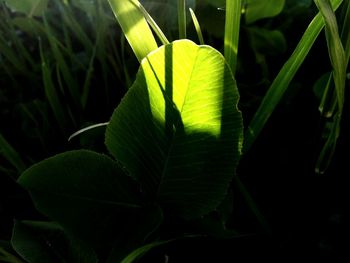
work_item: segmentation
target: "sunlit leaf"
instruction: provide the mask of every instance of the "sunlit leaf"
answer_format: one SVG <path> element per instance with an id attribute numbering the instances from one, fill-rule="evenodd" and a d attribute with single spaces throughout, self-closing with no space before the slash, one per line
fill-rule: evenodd
<path id="1" fill-rule="evenodd" d="M 125 36 L 134 52 L 136 57 L 140 61 L 147 55 L 158 47 L 152 32 L 145 19 L 143 14 L 140 10 L 139 5 L 141 4 L 136 0 L 109 0 L 110 5 L 125 35 Z"/>
<path id="2" fill-rule="evenodd" d="M 241 16 L 242 0 L 238 0 L 234 1 L 226 1 L 225 21 L 225 25 L 224 48 L 224 54 L 225 58 L 229 65 L 233 73 L 235 73 L 237 65 L 238 44 L 239 42 L 240 24 Z"/>
<path id="3" fill-rule="evenodd" d="M 222 55 L 214 49 L 208 46 L 199 46 L 188 40 L 180 40 L 160 48 L 148 56 L 143 60 L 135 82 L 113 114 L 106 132 L 106 144 L 109 150 L 141 184 L 144 191 L 150 196 L 156 199 L 165 207 L 185 218 L 198 217 L 213 210 L 224 197 L 235 170 L 240 154 L 242 139 L 242 118 L 237 106 L 239 96 L 235 81 L 229 68 Z"/>

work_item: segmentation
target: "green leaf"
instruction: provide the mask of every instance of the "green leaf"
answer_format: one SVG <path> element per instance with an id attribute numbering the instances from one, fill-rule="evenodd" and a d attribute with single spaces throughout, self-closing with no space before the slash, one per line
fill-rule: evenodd
<path id="1" fill-rule="evenodd" d="M 285 4 L 285 0 L 246 0 L 245 19 L 245 20 L 247 24 L 251 24 L 258 20 L 265 18 L 273 17 L 277 15 L 282 11 Z"/>
<path id="2" fill-rule="evenodd" d="M 267 29 L 252 26 L 246 29 L 249 34 L 250 42 L 254 51 L 260 53 L 268 55 L 275 55 L 280 54 L 286 51 L 287 47 L 287 43 L 285 38 L 282 32 L 278 30 L 269 30 Z"/>
<path id="3" fill-rule="evenodd" d="M 113 114 L 106 131 L 106 145 L 115 158 L 123 164 L 131 174 L 135 178 L 141 183 L 143 189 L 150 197 L 159 201 L 164 207 L 185 218 L 195 218 L 212 211 L 224 197 L 235 170 L 240 154 L 242 139 L 242 116 L 237 107 L 239 96 L 234 78 L 223 56 L 216 50 L 208 46 L 199 46 L 188 40 L 180 40 L 164 46 L 152 53 L 143 60 L 135 82 Z"/>
<path id="4" fill-rule="evenodd" d="M 178 6 L 177 4 L 178 10 L 178 21 L 179 35 L 179 39 L 185 39 L 186 37 L 186 9 L 185 4 L 186 6 L 185 0 L 178 0 Z"/>
<path id="5" fill-rule="evenodd" d="M 60 154 L 42 161 L 32 166 L 23 173 L 18 180 L 20 185 L 29 190 L 32 198 L 38 210 L 47 216 L 52 220 L 58 222 L 64 227 L 66 231 L 74 233 L 79 237 L 95 244 L 102 242 L 110 242 L 118 237 L 122 238 L 128 235 L 128 231 L 132 228 L 136 212 L 138 212 L 139 204 L 133 190 L 132 185 L 128 178 L 115 162 L 106 156 L 91 151 L 83 150 L 77 150 Z"/>
<path id="6" fill-rule="evenodd" d="M 315 4 L 316 4 L 324 20 L 325 26 L 326 37 L 329 55 L 333 69 L 333 76 L 338 102 L 338 107 L 341 114 L 343 108 L 345 87 L 346 71 L 347 64 L 345 56 L 345 52 L 340 38 L 338 30 L 337 21 L 333 10 L 331 4 L 328 0 L 315 0 Z"/>
<path id="7" fill-rule="evenodd" d="M 342 10 L 344 15 L 342 29 L 341 35 L 342 41 L 344 47 L 345 53 L 345 57 L 347 61 L 347 65 L 349 63 L 350 55 L 350 2 L 348 1 L 346 2 L 345 2 L 342 8 Z"/>
<path id="8" fill-rule="evenodd" d="M 111 7 L 126 37 L 138 60 L 141 61 L 145 56 L 158 47 L 154 37 L 151 30 L 146 21 L 143 14 L 140 10 L 140 3 L 136 0 L 108 0 Z"/>
<path id="9" fill-rule="evenodd" d="M 225 58 L 229 65 L 234 75 L 236 70 L 236 69 L 239 38 L 242 2 L 241 0 L 234 1 L 226 1 L 225 20 L 225 27 L 224 48 L 224 52 Z"/>
<path id="10" fill-rule="evenodd" d="M 339 135 L 345 95 L 346 72 L 347 66 L 347 61 L 345 53 L 338 30 L 337 20 L 331 4 L 329 0 L 314 0 L 324 20 L 325 25 L 325 29 L 328 51 L 333 69 L 332 75 L 334 80 L 335 92 L 337 99 L 337 112 L 334 117 L 333 126 L 330 134 L 321 152 L 316 165 L 316 173 L 323 173 L 328 166 L 333 156 Z"/>
<path id="11" fill-rule="evenodd" d="M 11 242 L 13 247 L 18 254 L 29 263 L 50 262 L 69 262 L 94 263 L 98 262 L 97 256 L 92 248 L 88 247 L 80 241 L 73 237 L 66 235 L 61 227 L 55 223 L 49 222 L 23 221 L 16 221 L 14 227 Z"/>
<path id="12" fill-rule="evenodd" d="M 46 11 L 48 3 L 48 0 L 5 0 L 6 5 L 11 9 L 14 11 L 23 13 L 30 17 L 33 16 L 40 16 Z"/>

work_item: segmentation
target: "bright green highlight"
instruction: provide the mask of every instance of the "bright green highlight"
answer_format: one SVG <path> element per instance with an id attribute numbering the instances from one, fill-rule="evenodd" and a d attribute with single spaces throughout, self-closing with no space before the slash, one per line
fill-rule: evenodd
<path id="1" fill-rule="evenodd" d="M 142 64 L 143 73 L 147 76 L 147 83 L 150 100 L 151 109 L 153 118 L 161 122 L 164 129 L 166 126 L 166 120 L 167 102 L 164 98 L 164 93 L 167 94 L 167 88 L 172 90 L 172 98 L 175 108 L 183 115 L 181 120 L 185 133 L 191 133 L 193 130 L 198 129 L 216 137 L 220 137 L 221 125 L 221 108 L 217 106 L 220 105 L 223 99 L 223 88 L 213 92 L 213 89 L 221 85 L 224 77 L 224 63 L 218 64 L 216 68 L 211 67 L 212 62 L 210 58 L 215 50 L 207 48 L 199 48 L 191 42 L 187 41 L 177 45 L 173 45 L 171 50 L 172 54 L 163 48 L 149 56 Z M 218 78 L 207 78 L 198 72 L 206 72 L 209 67 L 213 69 Z M 172 64 L 163 63 L 167 56 L 172 56 L 177 59 L 172 61 Z M 184 56 L 182 49 L 186 50 L 186 56 Z M 172 77 L 172 83 L 168 80 Z M 169 72 L 173 76 L 168 76 Z M 155 73 L 153 69 L 157 69 Z"/>
<path id="2" fill-rule="evenodd" d="M 134 178 L 138 180 L 144 191 L 180 216 L 186 218 L 196 218 L 214 209 L 224 197 L 235 170 L 240 155 L 242 140 L 242 117 L 237 107 L 239 97 L 237 88 L 231 72 L 222 55 L 214 49 L 208 46 L 199 46 L 188 40 L 180 40 L 164 46 L 153 52 L 143 60 L 135 82 L 113 114 L 106 132 L 106 143 L 107 147 L 114 157 L 122 163 Z"/>
<path id="3" fill-rule="evenodd" d="M 224 49 L 224 55 L 233 73 L 235 73 L 237 61 L 238 46 L 239 40 L 240 25 L 242 0 L 226 0 L 225 25 Z"/>
<path id="4" fill-rule="evenodd" d="M 140 3 L 136 0 L 109 0 L 110 5 L 124 33 L 138 60 L 140 61 L 152 51 L 158 47 L 151 30 L 147 23 L 143 13 L 139 9 Z"/>

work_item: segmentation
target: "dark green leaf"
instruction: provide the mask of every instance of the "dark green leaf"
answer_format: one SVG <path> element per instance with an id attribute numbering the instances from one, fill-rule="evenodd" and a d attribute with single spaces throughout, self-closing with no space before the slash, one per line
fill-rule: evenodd
<path id="1" fill-rule="evenodd" d="M 285 38 L 281 31 L 275 30 L 269 30 L 264 28 L 252 27 L 248 27 L 247 30 L 249 34 L 251 44 L 254 50 L 257 52 L 268 55 L 275 55 L 280 54 L 286 51 L 287 47 L 286 39 Z"/>
<path id="2" fill-rule="evenodd" d="M 136 213 L 139 209 L 139 203 L 133 193 L 133 188 L 131 183 L 122 170 L 118 167 L 116 163 L 106 156 L 93 152 L 85 150 L 77 150 L 56 155 L 39 163 L 34 165 L 25 171 L 18 180 L 19 184 L 28 189 L 38 210 L 53 220 L 59 222 L 66 230 L 76 234 L 78 236 L 94 243 L 105 242 L 110 242 L 118 237 L 125 237 L 130 229 Z"/>
<path id="3" fill-rule="evenodd" d="M 285 4 L 285 0 L 247 0 L 246 3 L 245 17 L 247 25 L 248 24 L 250 24 L 260 19 L 266 18 L 273 17 L 277 15 L 282 11 Z"/>
<path id="4" fill-rule="evenodd" d="M 16 221 L 14 226 L 12 239 L 11 242 L 13 247 L 19 255 L 29 263 L 56 263 L 54 262 L 95 263 L 98 261 L 95 253 L 92 249 L 75 238 L 71 236 L 67 236 L 59 225 L 51 222 L 19 221 Z"/>
<path id="5" fill-rule="evenodd" d="M 129 253 L 133 254 L 132 251 L 136 250 L 140 247 L 142 247 L 149 242 L 153 241 L 155 237 L 158 232 L 157 231 L 163 221 L 163 213 L 161 209 L 157 206 L 148 206 L 143 209 L 142 220 L 140 217 L 139 224 L 135 225 L 133 234 L 126 243 L 125 240 L 123 243 L 117 242 L 114 245 L 108 257 L 106 263 L 110 263 L 121 262 Z"/>

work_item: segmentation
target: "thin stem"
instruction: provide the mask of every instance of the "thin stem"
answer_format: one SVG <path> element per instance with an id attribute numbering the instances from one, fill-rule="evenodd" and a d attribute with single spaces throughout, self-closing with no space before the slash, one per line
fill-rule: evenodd
<path id="1" fill-rule="evenodd" d="M 179 39 L 185 39 L 187 34 L 186 33 L 186 13 L 185 4 L 185 0 L 178 0 L 178 17 L 179 35 Z"/>

